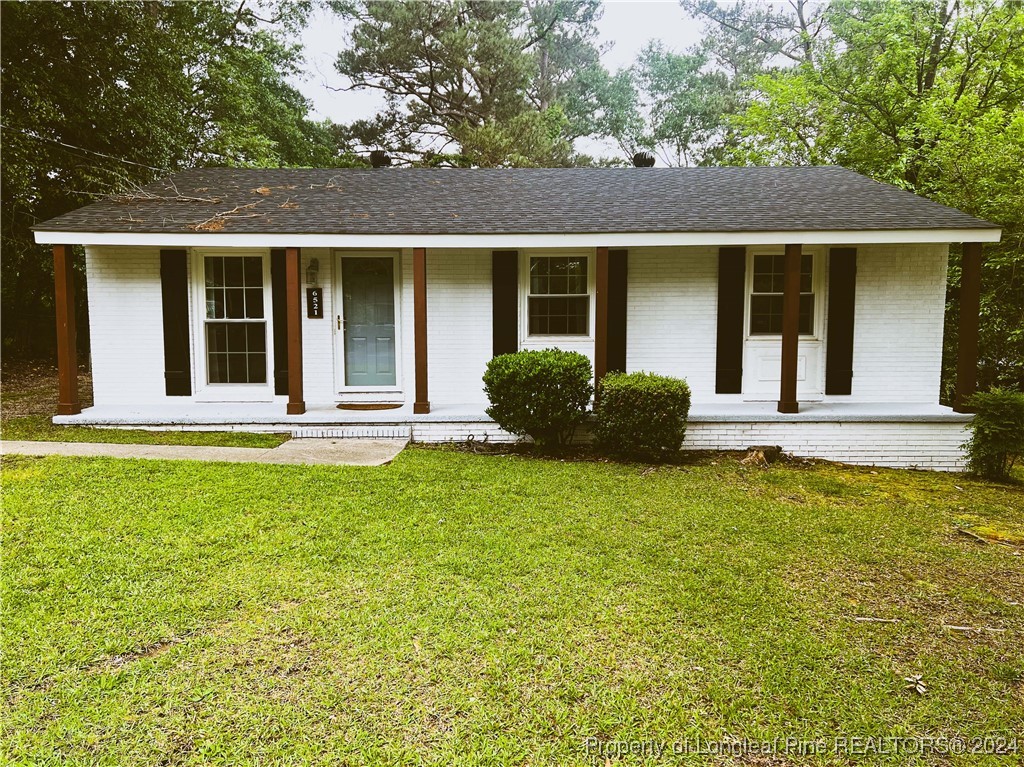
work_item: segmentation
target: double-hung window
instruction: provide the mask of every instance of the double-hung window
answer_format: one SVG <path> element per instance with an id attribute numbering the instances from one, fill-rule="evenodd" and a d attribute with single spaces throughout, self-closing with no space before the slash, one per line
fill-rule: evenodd
<path id="1" fill-rule="evenodd" d="M 750 335 L 778 335 L 782 333 L 783 299 L 785 272 L 785 256 L 781 254 L 755 254 L 753 258 L 753 271 L 750 301 Z M 799 313 L 799 334 L 811 336 L 814 332 L 814 294 L 813 255 L 804 253 L 801 258 Z"/>
<path id="2" fill-rule="evenodd" d="M 585 336 L 589 334 L 590 301 L 588 276 L 588 258 L 584 255 L 571 256 L 531 256 L 529 260 L 529 287 L 527 300 L 528 328 L 529 335 L 574 335 Z"/>
<path id="3" fill-rule="evenodd" d="M 264 260 L 260 255 L 220 255 L 203 257 L 205 280 L 205 310 L 204 331 L 206 342 L 208 384 L 267 384 L 267 322 L 265 317 Z"/>

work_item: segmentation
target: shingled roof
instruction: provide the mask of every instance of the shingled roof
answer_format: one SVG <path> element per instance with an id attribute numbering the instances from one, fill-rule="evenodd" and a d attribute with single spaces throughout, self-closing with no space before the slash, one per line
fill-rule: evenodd
<path id="1" fill-rule="evenodd" d="M 188 170 L 142 188 L 141 192 L 99 201 L 35 226 L 35 230 L 59 232 L 169 233 L 200 232 L 295 234 L 471 234 L 826 231 L 997 228 L 990 223 L 839 167 L 725 167 L 672 169 L 266 169 L 212 168 Z"/>

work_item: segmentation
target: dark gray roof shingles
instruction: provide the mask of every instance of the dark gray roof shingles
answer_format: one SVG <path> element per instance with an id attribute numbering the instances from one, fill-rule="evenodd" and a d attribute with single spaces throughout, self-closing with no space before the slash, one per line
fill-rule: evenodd
<path id="1" fill-rule="evenodd" d="M 996 228 L 990 223 L 839 167 L 724 167 L 673 169 L 260 169 L 214 168 L 188 170 L 143 188 L 144 194 L 102 200 L 35 226 L 36 230 L 74 232 L 175 233 L 192 232 L 311 234 L 427 234 L 685 232 Z"/>

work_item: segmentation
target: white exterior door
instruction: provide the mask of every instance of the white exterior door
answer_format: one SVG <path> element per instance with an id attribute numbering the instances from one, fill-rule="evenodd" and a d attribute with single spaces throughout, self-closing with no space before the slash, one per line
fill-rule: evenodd
<path id="1" fill-rule="evenodd" d="M 338 256 L 338 288 L 340 298 L 336 310 L 336 359 L 340 391 L 396 391 L 399 387 L 398 360 L 397 259 L 393 254 L 370 254 L 342 254 Z"/>

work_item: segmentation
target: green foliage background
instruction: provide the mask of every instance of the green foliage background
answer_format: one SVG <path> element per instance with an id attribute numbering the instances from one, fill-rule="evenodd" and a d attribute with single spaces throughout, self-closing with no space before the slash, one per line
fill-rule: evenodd
<path id="1" fill-rule="evenodd" d="M 265 2 L 257 7 L 220 0 L 205 2 L 5 2 L 0 5 L 2 80 L 2 318 L 4 351 L 23 354 L 46 352 L 52 342 L 52 266 L 48 250 L 34 244 L 29 227 L 109 193 L 133 188 L 181 168 L 205 165 L 334 165 L 352 161 L 336 150 L 332 126 L 307 119 L 308 103 L 285 79 L 300 70 L 301 52 L 293 40 L 309 12 L 310 2 Z"/>

